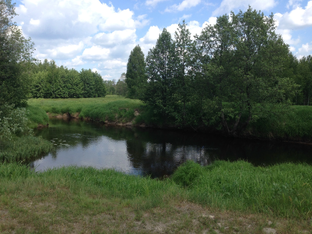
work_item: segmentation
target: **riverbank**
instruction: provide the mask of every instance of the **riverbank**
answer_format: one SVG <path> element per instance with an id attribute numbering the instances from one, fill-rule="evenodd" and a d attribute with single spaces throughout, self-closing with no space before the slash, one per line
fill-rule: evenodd
<path id="1" fill-rule="evenodd" d="M 115 95 L 109 95 L 104 98 L 58 99 L 30 99 L 28 102 L 29 106 L 42 109 L 49 113 L 50 117 L 54 117 L 66 119 L 71 118 L 79 118 L 103 123 L 112 125 L 131 126 L 178 129 L 179 127 L 172 124 L 167 125 L 159 121 L 154 114 L 146 110 L 146 108 L 140 100 L 129 99 Z M 277 115 L 273 115 L 266 118 L 259 119 L 255 122 L 251 123 L 248 128 L 236 137 L 267 140 L 286 141 L 308 144 L 312 144 L 312 106 L 291 106 L 288 111 Z M 218 126 L 208 126 L 197 128 L 196 131 L 212 132 L 219 135 L 224 134 L 220 131 Z M 194 129 L 186 129 L 190 131 L 194 131 Z"/>
<path id="2" fill-rule="evenodd" d="M 312 183 L 311 166 L 306 165 L 284 164 L 267 168 L 254 167 L 244 162 L 227 163 L 219 161 L 208 167 L 201 167 L 189 162 L 178 169 L 172 178 L 162 181 L 127 175 L 111 170 L 98 170 L 90 168 L 77 168 L 71 167 L 50 170 L 42 173 L 36 173 L 23 166 L 15 164 L 0 164 L 0 233 L 53 233 L 57 232 L 68 233 L 78 233 L 82 232 L 95 233 L 198 233 L 270 233 L 267 231 L 276 231 L 276 233 L 308 233 L 312 231 L 311 214 L 312 191 L 311 187 Z"/>
<path id="3" fill-rule="evenodd" d="M 26 135 L 22 134 L 13 135 L 11 139 L 0 139 L 0 163 L 5 162 L 23 162 L 31 160 L 39 157 L 50 152 L 53 148 L 52 143 L 39 137 L 33 136 L 31 129 L 40 126 L 46 126 L 49 120 L 44 110 L 38 107 L 31 106 L 27 106 L 26 111 L 26 115 L 27 119 L 26 128 L 30 128 Z"/>

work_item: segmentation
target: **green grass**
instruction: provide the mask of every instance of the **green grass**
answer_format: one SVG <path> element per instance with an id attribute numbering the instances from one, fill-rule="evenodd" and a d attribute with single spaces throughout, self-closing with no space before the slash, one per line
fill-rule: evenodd
<path id="1" fill-rule="evenodd" d="M 187 185 L 188 199 L 194 202 L 215 207 L 233 210 L 246 211 L 250 210 L 256 213 L 263 213 L 272 214 L 282 217 L 310 218 L 312 214 L 312 166 L 308 165 L 287 163 L 268 167 L 254 167 L 249 163 L 242 161 L 232 163 L 223 161 L 216 161 L 213 165 L 205 167 L 200 167 L 193 162 L 189 161 L 175 172 L 172 179 L 177 183 L 183 186 Z"/>
<path id="2" fill-rule="evenodd" d="M 81 117 L 88 117 L 94 120 L 103 121 L 111 121 L 126 122 L 134 120 L 134 111 L 140 108 L 143 103 L 139 100 L 128 99 L 120 96 L 114 95 L 109 95 L 104 98 L 91 98 L 69 99 L 30 99 L 27 103 L 31 106 L 38 107 L 49 113 L 58 114 L 69 113 L 71 114 L 79 112 Z"/>
<path id="3" fill-rule="evenodd" d="M 305 141 L 311 141 L 312 135 L 312 106 L 291 106 L 288 112 L 270 116 L 267 118 L 260 119 L 255 123 L 251 124 L 248 130 L 252 135 L 266 138 L 277 139 Z"/>
<path id="4" fill-rule="evenodd" d="M 13 140 L 9 141 L 0 141 L 0 162 L 10 162 L 29 161 L 29 160 L 37 158 L 47 153 L 51 150 L 53 149 L 53 145 L 48 141 L 44 140 L 44 139 L 32 136 L 24 136 L 20 137 L 15 137 Z"/>
<path id="5" fill-rule="evenodd" d="M 41 124 L 46 125 L 49 121 L 49 119 L 45 111 L 39 107 L 35 106 L 28 105 L 26 108 L 27 110 L 27 116 L 29 120 L 29 126 L 32 128 L 34 128 L 38 126 L 38 124 Z"/>
<path id="6" fill-rule="evenodd" d="M 161 118 L 157 117 L 153 111 L 142 103 L 140 100 L 129 99 L 115 95 L 109 95 L 104 98 L 92 98 L 70 99 L 30 99 L 28 102 L 29 106 L 29 110 L 37 110 L 42 109 L 46 112 L 57 114 L 69 113 L 71 114 L 79 112 L 81 117 L 86 118 L 88 117 L 94 120 L 124 123 L 132 121 L 136 124 L 144 124 L 156 126 L 162 126 L 166 125 Z M 311 141 L 312 135 L 312 106 L 291 106 L 287 111 L 279 112 L 279 114 L 273 114 L 265 118 L 261 118 L 251 124 L 246 131 L 242 133 L 242 135 L 269 139 L 276 139 L 302 141 Z M 32 114 L 31 118 L 34 122 L 43 123 L 47 120 L 40 117 L 40 120 L 35 119 L 44 115 L 42 111 L 39 113 L 32 111 L 37 114 Z M 135 118 L 134 113 L 135 110 L 139 110 L 140 115 Z M 210 127 L 213 128 L 219 129 L 219 123 Z"/>
<path id="7" fill-rule="evenodd" d="M 0 229 L 1 233 L 53 233 L 57 232 L 78 233 L 82 232 L 95 233 L 182 233 L 212 233 L 216 230 L 226 233 L 262 233 L 263 227 L 271 227 L 276 229 L 278 233 L 298 233 L 302 231 L 312 230 L 311 216 L 312 188 L 312 167 L 307 165 L 284 164 L 266 168 L 254 167 L 244 162 L 232 163 L 219 161 L 208 167 L 198 167 L 192 162 L 188 162 L 180 167 L 172 177 L 163 181 L 127 175 L 113 170 L 99 170 L 91 168 L 69 167 L 49 170 L 41 173 L 36 173 L 30 170 L 25 166 L 17 164 L 0 164 L 0 217 L 1 222 Z"/>

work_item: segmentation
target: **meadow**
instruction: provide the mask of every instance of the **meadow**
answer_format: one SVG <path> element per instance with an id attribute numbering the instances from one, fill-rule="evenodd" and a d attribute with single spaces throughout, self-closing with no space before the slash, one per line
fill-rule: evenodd
<path id="1" fill-rule="evenodd" d="M 218 161 L 208 167 L 202 167 L 192 162 L 188 162 L 180 167 L 172 177 L 161 181 L 153 179 L 127 175 L 113 170 L 98 170 L 91 168 L 83 168 L 69 167 L 50 170 L 40 173 L 36 173 L 19 164 L 0 164 L 0 233 L 85 233 L 218 233 L 263 233 L 263 229 L 273 229 L 280 233 L 309 233 L 312 229 L 311 215 L 312 209 L 312 167 L 307 165 L 284 164 L 265 168 L 253 166 L 245 162 L 238 162 L 232 163 Z"/>
<path id="2" fill-rule="evenodd" d="M 72 114 L 76 113 L 80 113 L 79 117 L 84 118 L 88 117 L 94 120 L 101 121 L 109 121 L 113 122 L 117 121 L 123 123 L 131 121 L 135 118 L 134 113 L 135 110 L 139 110 L 143 103 L 139 100 L 129 99 L 116 95 L 108 95 L 103 98 L 89 98 L 67 99 L 30 99 L 27 105 L 43 109 L 46 112 L 53 114 L 61 114 L 68 113 Z"/>

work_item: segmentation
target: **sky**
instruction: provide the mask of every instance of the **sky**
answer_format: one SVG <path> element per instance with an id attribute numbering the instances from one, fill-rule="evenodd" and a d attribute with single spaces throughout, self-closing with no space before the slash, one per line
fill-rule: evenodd
<path id="1" fill-rule="evenodd" d="M 34 57 L 39 60 L 49 59 L 54 60 L 58 66 L 62 65 L 79 71 L 83 68 L 97 71 L 106 80 L 118 80 L 122 73 L 125 72 L 129 56 L 134 47 L 139 44 L 146 57 L 149 50 L 154 47 L 161 31 L 165 28 L 173 35 L 179 23 L 186 22 L 192 35 L 200 34 L 203 27 L 208 24 L 215 24 L 217 17 L 231 12 L 238 13 L 240 9 L 245 12 L 249 5 L 254 9 L 262 11 L 266 15 L 274 14 L 277 28 L 276 32 L 281 35 L 294 55 L 300 58 L 312 54 L 312 0 L 224 0 L 220 1 L 214 0 L 114 0 L 110 1 L 102 0 L 14 0 L 17 15 L 14 20 L 21 28 L 26 38 L 30 37 L 35 44 Z"/>

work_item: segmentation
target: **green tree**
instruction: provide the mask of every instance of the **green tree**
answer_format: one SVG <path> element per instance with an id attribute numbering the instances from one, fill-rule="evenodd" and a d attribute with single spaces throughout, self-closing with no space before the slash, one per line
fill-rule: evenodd
<path id="1" fill-rule="evenodd" d="M 117 95 L 126 96 L 128 92 L 128 87 L 125 81 L 121 79 L 119 79 L 115 87 L 116 89 L 116 93 Z"/>
<path id="2" fill-rule="evenodd" d="M 116 84 L 115 80 L 105 80 L 104 83 L 106 87 L 107 94 L 110 95 L 114 95 L 116 91 L 115 88 Z"/>
<path id="3" fill-rule="evenodd" d="M 95 96 L 98 97 L 105 97 L 106 93 L 106 88 L 103 80 L 101 76 L 101 75 L 96 72 L 93 72 L 94 81 L 95 85 Z"/>
<path id="4" fill-rule="evenodd" d="M 192 55 L 193 56 L 192 52 L 193 42 L 191 39 L 191 34 L 187 27 L 187 26 L 184 20 L 183 24 L 179 24 L 176 32 L 175 33 L 175 51 L 178 58 L 177 63 L 178 73 L 175 78 L 176 94 L 178 100 L 181 104 L 176 115 L 177 123 L 181 124 L 185 126 L 187 124 L 191 124 L 193 117 L 189 114 L 193 113 L 190 107 L 190 98 L 192 94 L 190 87 L 191 86 L 191 82 L 189 74 L 192 68 L 191 59 Z"/>
<path id="5" fill-rule="evenodd" d="M 86 70 L 87 69 L 82 69 L 80 73 L 80 77 L 83 84 L 83 97 L 88 98 L 95 97 L 95 83 L 93 74 L 91 70 L 92 69 Z"/>
<path id="6" fill-rule="evenodd" d="M 143 101 L 149 105 L 153 110 L 157 114 L 161 116 L 165 122 L 176 112 L 175 108 L 176 104 L 175 89 L 175 78 L 178 74 L 179 70 L 177 66 L 178 57 L 175 51 L 175 45 L 173 41 L 169 32 L 164 28 L 158 39 L 155 47 L 150 50 L 146 59 L 146 66 L 147 75 L 149 80 Z"/>
<path id="7" fill-rule="evenodd" d="M 147 80 L 145 69 L 146 66 L 144 58 L 144 55 L 139 45 L 137 45 L 131 52 L 131 53 L 128 60 L 126 76 L 126 83 L 128 87 L 128 97 L 131 98 L 140 98 L 144 92 L 144 88 L 146 84 Z"/>
<path id="8" fill-rule="evenodd" d="M 256 120 L 278 110 L 287 99 L 295 86 L 293 81 L 280 75 L 285 69 L 285 62 L 289 53 L 288 47 L 283 41 L 281 37 L 275 33 L 275 27 L 273 14 L 267 17 L 262 13 L 249 8 L 245 13 L 241 11 L 237 14 L 231 13 L 231 17 L 225 15 L 218 18 L 216 25 L 205 28 L 199 40 L 205 43 L 207 62 L 202 64 L 203 70 L 208 70 L 214 76 L 209 76 L 208 82 L 212 96 L 209 103 L 211 109 L 217 109 L 223 128 L 229 135 L 235 135 L 248 126 L 251 122 Z"/>
<path id="9" fill-rule="evenodd" d="M 312 93 L 312 57 L 310 54 L 309 56 L 301 58 L 299 61 L 298 65 L 296 82 L 300 85 L 301 93 L 301 99 L 302 99 L 300 104 L 309 105 L 310 105 L 311 101 Z"/>
<path id="10" fill-rule="evenodd" d="M 83 97 L 83 84 L 80 78 L 79 72 L 73 69 L 69 70 L 67 72 L 66 84 L 68 92 L 68 97 L 71 98 L 79 98 Z"/>
<path id="11" fill-rule="evenodd" d="M 29 68 L 32 60 L 33 44 L 29 39 L 25 39 L 21 31 L 13 21 L 14 16 L 16 15 L 14 5 L 10 0 L 0 0 L 0 106 L 5 103 L 17 105 L 25 104 L 29 90 L 29 83 L 26 79 L 28 78 L 27 71 Z"/>

